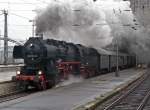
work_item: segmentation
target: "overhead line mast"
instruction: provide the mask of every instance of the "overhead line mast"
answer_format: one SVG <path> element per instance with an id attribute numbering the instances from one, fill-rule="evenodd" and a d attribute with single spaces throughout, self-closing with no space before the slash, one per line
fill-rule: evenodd
<path id="1" fill-rule="evenodd" d="M 4 16 L 4 64 L 7 64 L 8 60 L 8 25 L 7 20 L 8 12 L 5 10 L 3 10 Z"/>

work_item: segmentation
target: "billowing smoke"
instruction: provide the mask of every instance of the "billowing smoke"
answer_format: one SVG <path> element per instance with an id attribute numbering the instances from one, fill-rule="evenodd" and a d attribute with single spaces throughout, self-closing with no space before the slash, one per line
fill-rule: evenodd
<path id="1" fill-rule="evenodd" d="M 116 13 L 119 12 L 119 7 L 116 6 L 120 3 L 119 2 L 111 1 L 110 0 L 106 1 L 94 2 L 91 0 L 61 0 L 59 1 L 53 1 L 47 8 L 47 9 L 40 13 L 37 17 L 37 22 L 36 20 L 37 28 L 37 33 L 43 33 L 44 31 L 45 37 L 51 38 L 68 41 L 72 42 L 79 43 L 89 46 L 96 47 L 96 48 L 103 47 L 111 43 L 113 38 L 111 23 L 117 27 L 121 25 L 116 23 L 120 23 L 119 17 L 114 13 L 113 8 L 116 9 Z M 111 5 L 114 5 L 114 7 L 110 8 Z"/>
<path id="2" fill-rule="evenodd" d="M 139 57 L 140 59 L 141 53 L 149 51 L 148 45 L 149 39 L 149 37 L 144 37 L 149 35 L 145 32 L 145 28 L 141 26 L 137 26 L 138 21 L 134 21 L 135 17 L 132 12 L 133 11 L 124 11 L 127 10 L 131 10 L 130 6 L 130 2 L 126 2 L 121 0 L 98 0 L 95 2 L 92 0 L 51 0 L 51 2 L 48 7 L 39 13 L 38 14 L 36 20 L 36 33 L 38 34 L 42 33 L 44 34 L 44 38 L 51 38 L 59 40 L 63 40 L 71 42 L 78 43 L 96 48 L 108 47 L 112 49 L 117 41 L 119 46 L 119 49 L 123 52 L 135 53 L 140 56 Z"/>
<path id="3" fill-rule="evenodd" d="M 140 62 L 145 62 L 149 63 L 150 61 L 150 56 L 149 58 L 150 54 L 150 13 L 149 9 L 150 5 L 150 1 L 148 0 L 135 0 L 135 2 L 130 2 L 132 3 L 131 6 L 135 15 L 139 22 L 139 25 L 143 26 L 140 29 L 138 25 L 138 27 L 137 29 L 138 29 L 140 33 L 136 36 L 137 41 L 136 45 L 137 43 L 136 47 L 137 45 L 136 50 L 136 54 L 138 55 Z M 135 8 L 134 6 L 135 4 Z"/>

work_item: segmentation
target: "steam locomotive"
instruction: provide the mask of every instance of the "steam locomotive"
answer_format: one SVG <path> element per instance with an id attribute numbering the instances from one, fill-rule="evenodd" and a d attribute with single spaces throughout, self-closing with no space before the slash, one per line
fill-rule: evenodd
<path id="1" fill-rule="evenodd" d="M 65 41 L 61 41 L 50 39 L 43 40 L 42 38 L 38 37 L 32 37 L 22 46 L 14 46 L 13 53 L 13 57 L 16 59 L 23 59 L 25 65 L 18 70 L 16 73 L 15 79 L 16 79 L 18 86 L 18 87 L 26 89 L 29 87 L 27 86 L 33 86 L 41 90 L 48 88 L 53 86 L 61 81 L 66 80 L 68 79 L 70 75 L 79 76 L 85 78 L 87 78 L 102 74 L 103 72 L 107 72 L 114 71 L 116 68 L 117 63 L 116 62 L 117 58 L 116 53 L 101 50 L 97 50 L 93 48 L 83 46 L 83 45 L 64 42 Z M 135 65 L 135 56 L 127 54 L 123 54 L 119 53 L 118 60 L 119 68 L 121 69 L 131 67 Z"/>

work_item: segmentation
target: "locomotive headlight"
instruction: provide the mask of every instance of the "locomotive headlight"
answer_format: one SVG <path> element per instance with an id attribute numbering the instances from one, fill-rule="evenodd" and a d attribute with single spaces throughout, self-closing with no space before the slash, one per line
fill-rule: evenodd
<path id="1" fill-rule="evenodd" d="M 18 74 L 16 75 L 20 75 L 20 71 L 15 72 Z"/>
<path id="2" fill-rule="evenodd" d="M 38 74 L 41 75 L 42 73 L 42 71 L 38 71 Z"/>

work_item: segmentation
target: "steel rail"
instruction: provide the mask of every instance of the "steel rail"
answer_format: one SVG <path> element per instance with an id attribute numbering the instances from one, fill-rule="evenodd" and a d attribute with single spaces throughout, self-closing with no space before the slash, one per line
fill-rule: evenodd
<path id="1" fill-rule="evenodd" d="M 41 91 L 37 91 L 35 88 L 31 88 L 27 90 L 27 91 L 23 89 L 20 89 L 13 92 L 2 95 L 0 95 L 0 103 L 12 100 L 23 97 L 27 96 L 31 94 L 33 94 Z"/>
<path id="2" fill-rule="evenodd" d="M 22 91 L 15 91 L 16 92 L 8 93 L 8 94 L 5 94 L 0 96 L 0 103 L 2 103 L 2 102 L 6 102 L 6 101 L 12 100 L 12 99 L 15 99 L 15 98 L 12 98 L 14 96 L 21 93 Z M 17 98 L 17 97 L 16 97 Z"/>
<path id="3" fill-rule="evenodd" d="M 26 92 L 20 91 L 18 92 L 15 93 L 15 92 L 11 94 L 8 94 L 8 96 L 6 95 L 2 97 L 0 97 L 0 103 L 6 102 L 12 100 L 23 97 L 27 96 L 35 92 Z"/>
<path id="4" fill-rule="evenodd" d="M 4 82 L 0 82 L 0 86 L 2 86 L 1 89 L 3 92 L 0 93 L 0 103 L 15 99 L 25 96 L 29 95 L 29 94 L 33 92 L 27 91 L 27 92 L 22 89 L 17 89 L 17 87 L 16 82 L 12 81 L 6 81 Z"/>
<path id="5" fill-rule="evenodd" d="M 147 94 L 146 94 L 144 98 L 137 109 L 138 110 L 143 110 L 144 107 L 150 97 L 150 89 Z"/>
<path id="6" fill-rule="evenodd" d="M 113 102 L 106 107 L 105 106 L 104 110 L 108 110 L 116 105 L 124 98 L 134 91 L 137 87 L 139 87 L 146 78 L 147 80 L 147 77 L 142 77 L 144 78 L 140 79 L 141 80 L 132 87 L 131 88 L 131 89 L 126 92 L 126 93 L 122 95 Z M 146 75 L 146 76 L 150 76 L 150 75 Z"/>

